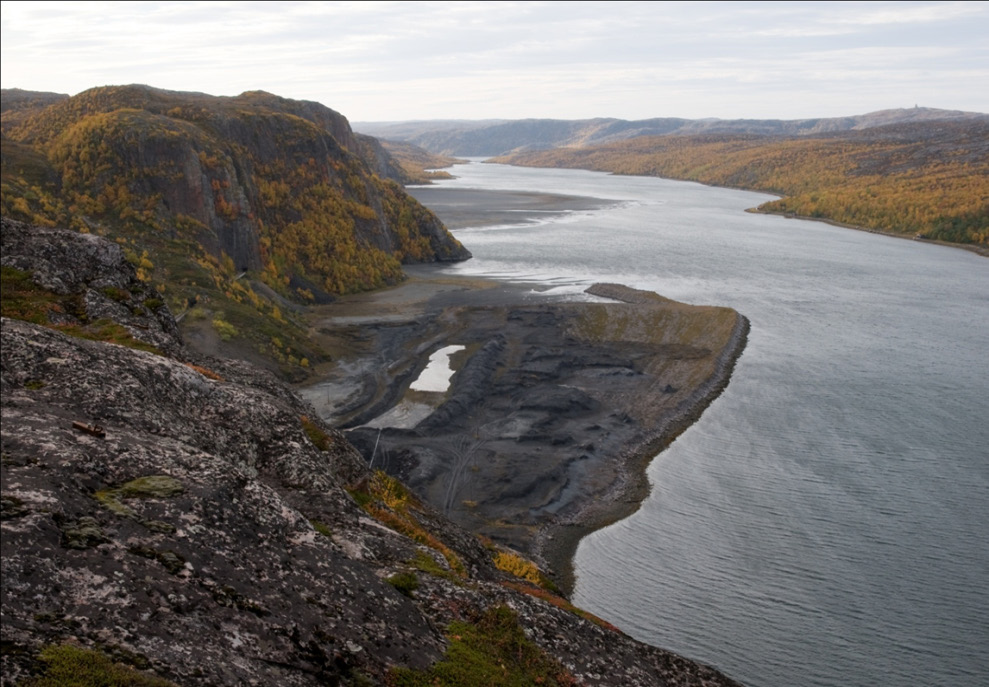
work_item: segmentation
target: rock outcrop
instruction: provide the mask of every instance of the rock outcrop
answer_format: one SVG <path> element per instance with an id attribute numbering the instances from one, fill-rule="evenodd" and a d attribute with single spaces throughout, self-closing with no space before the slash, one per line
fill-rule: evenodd
<path id="1" fill-rule="evenodd" d="M 129 336 L 159 350 L 175 354 L 180 351 L 182 344 L 175 320 L 157 292 L 148 284 L 138 279 L 133 265 L 127 261 L 119 245 L 93 235 L 29 225 L 3 217 L 0 244 L 3 267 L 28 275 L 40 294 L 52 294 L 50 299 L 39 298 L 35 313 L 42 323 L 77 327 L 100 322 L 111 322 L 124 327 Z M 16 288 L 5 281 L 5 287 Z"/>
<path id="2" fill-rule="evenodd" d="M 164 242 L 194 241 L 217 259 L 229 258 L 238 270 L 269 271 L 269 281 L 300 279 L 331 293 L 379 287 L 400 277 L 399 264 L 467 259 L 471 254 L 447 232 L 437 218 L 386 177 L 399 175 L 400 167 L 372 138 L 355 136 L 344 116 L 318 103 L 286 99 L 256 90 L 232 98 L 167 91 L 139 85 L 93 88 L 70 98 L 56 99 L 20 92 L 4 112 L 4 213 L 16 217 L 134 237 L 156 252 Z"/>
<path id="3" fill-rule="evenodd" d="M 543 684 L 618 685 L 735 685 L 715 670 L 632 640 L 532 582 L 505 573 L 492 563 L 495 552 L 412 497 L 400 483 L 370 470 L 341 435 L 320 423 L 311 407 L 267 374 L 244 363 L 194 357 L 175 340 L 168 311 L 129 312 L 120 324 L 136 334 L 153 332 L 155 352 L 73 336 L 88 317 L 89 299 L 73 325 L 60 324 L 58 311 L 45 306 L 77 293 L 99 293 L 107 285 L 130 292 L 134 278 L 112 244 L 100 239 L 3 224 L 3 277 L 20 280 L 3 294 L 5 315 L 32 295 L 51 292 L 37 323 L 2 317 L 0 379 L 2 398 L 2 651 L 0 670 L 4 683 L 17 684 L 81 653 L 91 667 L 95 655 L 180 685 L 434 684 L 436 665 L 457 665 L 459 653 L 449 648 L 473 642 L 471 651 L 499 651 L 495 631 L 513 637 L 511 650 L 493 663 L 495 671 L 539 670 Z M 107 320 L 121 311 L 97 305 L 93 314 Z M 79 252 L 79 265 L 59 251 Z"/>

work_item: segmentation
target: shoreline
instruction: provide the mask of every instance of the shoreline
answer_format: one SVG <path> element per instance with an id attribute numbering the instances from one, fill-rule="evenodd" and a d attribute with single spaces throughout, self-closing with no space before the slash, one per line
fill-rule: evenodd
<path id="1" fill-rule="evenodd" d="M 577 302 L 539 294 L 539 284 L 504 282 L 496 279 L 448 275 L 430 265 L 410 269 L 410 280 L 388 290 L 348 297 L 314 312 L 312 328 L 325 334 L 334 328 L 358 330 L 367 339 L 353 358 L 395 361 L 377 365 L 371 375 L 355 363 L 349 375 L 296 388 L 334 426 L 352 426 L 399 403 L 433 347 L 466 343 L 476 350 L 495 339 L 503 340 L 501 355 L 528 340 L 530 351 L 519 359 L 482 362 L 483 355 L 463 357 L 445 400 L 457 412 L 435 408 L 419 429 L 372 430 L 353 429 L 347 434 L 359 449 L 372 453 L 380 440 L 393 458 L 389 470 L 463 526 L 519 550 L 542 565 L 568 597 L 575 583 L 573 558 L 581 538 L 634 513 L 649 494 L 648 464 L 702 414 L 727 385 L 747 340 L 749 320 L 732 309 L 681 304 L 652 293 L 613 285 L 595 285 L 586 291 L 609 302 Z M 721 334 L 700 334 L 715 356 L 683 353 L 684 343 L 662 343 L 664 333 L 651 332 L 636 344 L 632 333 L 613 329 L 613 320 L 591 339 L 575 335 L 574 322 L 596 317 L 622 317 L 648 326 L 659 313 L 709 324 Z M 436 467 L 436 459 L 463 438 L 495 425 L 496 431 L 482 437 L 476 475 L 459 498 L 470 508 L 446 497 L 448 468 Z M 598 378 L 602 364 L 647 354 L 635 377 L 615 375 Z M 348 416 L 333 417 L 328 390 L 333 385 L 364 401 L 350 405 Z M 542 362 L 549 353 L 559 357 L 556 367 L 566 372 L 532 383 L 532 360 Z M 596 399 L 597 411 L 573 410 L 574 383 Z M 550 409 L 529 423 L 537 429 L 513 433 L 503 427 L 539 412 L 542 403 Z M 479 384 L 486 390 L 484 400 L 464 399 Z M 422 460 L 432 464 L 433 477 L 422 477 Z M 662 370 L 660 380 L 651 366 L 658 358 Z M 680 393 L 662 389 L 671 379 Z M 578 368 L 578 382 L 565 376 Z M 679 377 L 666 368 L 679 366 Z M 532 320 L 520 330 L 519 320 Z"/>
<path id="2" fill-rule="evenodd" d="M 425 206 L 438 213 L 446 227 L 451 230 L 474 229 L 496 226 L 513 225 L 524 226 L 538 223 L 540 218 L 556 217 L 576 212 L 596 211 L 611 206 L 620 205 L 622 201 L 539 191 L 515 191 L 427 186 L 406 188 L 409 194 Z"/>
<path id="3" fill-rule="evenodd" d="M 914 235 L 879 230 L 851 224 L 823 217 L 814 217 L 788 212 L 777 212 L 762 210 L 757 206 L 743 210 L 747 213 L 779 216 L 789 219 L 798 219 L 825 223 L 834 226 L 894 238 L 919 241 L 925 243 L 964 250 L 989 258 L 989 248 L 977 245 L 951 242 L 936 239 L 918 238 Z M 631 174 L 587 167 L 559 167 L 553 166 L 547 167 L 503 161 L 494 162 L 500 155 L 484 161 L 486 163 L 499 164 L 509 166 L 530 167 L 544 169 L 578 169 L 619 176 L 654 178 L 690 183 L 694 183 L 709 187 L 743 191 L 774 196 L 778 199 L 785 198 L 779 192 L 743 186 L 710 183 L 697 180 L 657 175 Z"/>
<path id="4" fill-rule="evenodd" d="M 865 227 L 842 222 L 828 218 L 807 216 L 789 212 L 777 212 L 762 210 L 757 207 L 745 209 L 747 213 L 782 217 L 786 219 L 796 219 L 823 223 L 833 226 L 882 236 L 959 249 L 974 253 L 980 256 L 989 258 L 989 249 L 975 244 L 964 244 L 945 241 L 937 239 L 931 239 Z M 752 189 L 737 188 L 741 190 L 752 191 Z"/>
<path id="5" fill-rule="evenodd" d="M 697 421 L 718 396 L 727 388 L 736 365 L 746 347 L 750 326 L 749 319 L 739 314 L 729 343 L 719 357 L 716 374 L 694 392 L 687 401 L 636 446 L 629 446 L 620 458 L 623 470 L 622 477 L 603 498 L 578 509 L 562 522 L 550 524 L 542 529 L 536 539 L 536 552 L 550 567 L 558 584 L 569 598 L 572 594 L 576 580 L 574 564 L 575 555 L 580 542 L 586 536 L 627 518 L 637 512 L 651 491 L 648 475 L 648 466 L 687 429 Z"/>

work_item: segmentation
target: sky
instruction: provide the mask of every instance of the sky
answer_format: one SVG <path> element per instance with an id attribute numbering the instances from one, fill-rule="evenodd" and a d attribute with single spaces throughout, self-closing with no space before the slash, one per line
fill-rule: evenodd
<path id="1" fill-rule="evenodd" d="M 228 95 L 259 89 L 290 98 L 318 101 L 357 121 L 452 119 L 716 117 L 788 119 L 843 116 L 915 105 L 989 113 L 989 2 L 132 2 L 17 2 L 1 2 L 0 86 L 72 94 L 97 86 L 140 83 L 166 89 Z"/>

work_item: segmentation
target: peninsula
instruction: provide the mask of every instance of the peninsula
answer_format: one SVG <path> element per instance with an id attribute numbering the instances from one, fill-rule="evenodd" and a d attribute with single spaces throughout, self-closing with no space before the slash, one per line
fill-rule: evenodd
<path id="1" fill-rule="evenodd" d="M 572 558 L 580 537 L 632 513 L 649 491 L 644 471 L 651 459 L 697 417 L 726 384 L 745 343 L 749 321 L 730 308 L 688 305 L 618 285 L 596 284 L 579 300 L 540 293 L 546 286 L 454 277 L 440 268 L 408 267 L 409 281 L 392 289 L 347 297 L 312 310 L 313 336 L 338 359 L 319 382 L 299 389 L 327 421 L 343 429 L 369 462 L 397 477 L 459 525 L 537 559 L 566 592 L 573 590 Z M 495 208 L 538 208 L 542 213 L 590 207 L 607 201 L 549 194 L 466 191 L 444 195 L 417 188 L 447 225 L 498 223 L 505 219 Z M 441 392 L 417 391 L 414 384 L 434 352 L 457 346 L 449 361 L 453 372 L 449 387 Z"/>

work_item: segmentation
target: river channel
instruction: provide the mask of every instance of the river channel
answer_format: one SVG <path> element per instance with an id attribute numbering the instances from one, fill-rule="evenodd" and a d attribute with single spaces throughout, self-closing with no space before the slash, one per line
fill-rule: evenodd
<path id="1" fill-rule="evenodd" d="M 473 260 L 446 268 L 455 273 L 541 283 L 555 292 L 575 296 L 594 281 L 619 282 L 689 303 L 730 305 L 751 319 L 750 339 L 726 392 L 648 468 L 653 492 L 635 515 L 583 539 L 576 557 L 575 603 L 609 620 L 634 637 L 715 666 L 751 687 L 913 685 L 982 685 L 989 671 L 989 260 L 961 250 L 803 221 L 744 212 L 770 196 L 653 178 L 615 176 L 583 171 L 516 168 L 475 162 L 453 168 L 456 178 L 413 192 L 442 214 L 474 189 L 564 194 L 608 200 L 557 213 L 521 209 L 493 225 L 454 228 L 455 235 L 475 254 Z"/>

